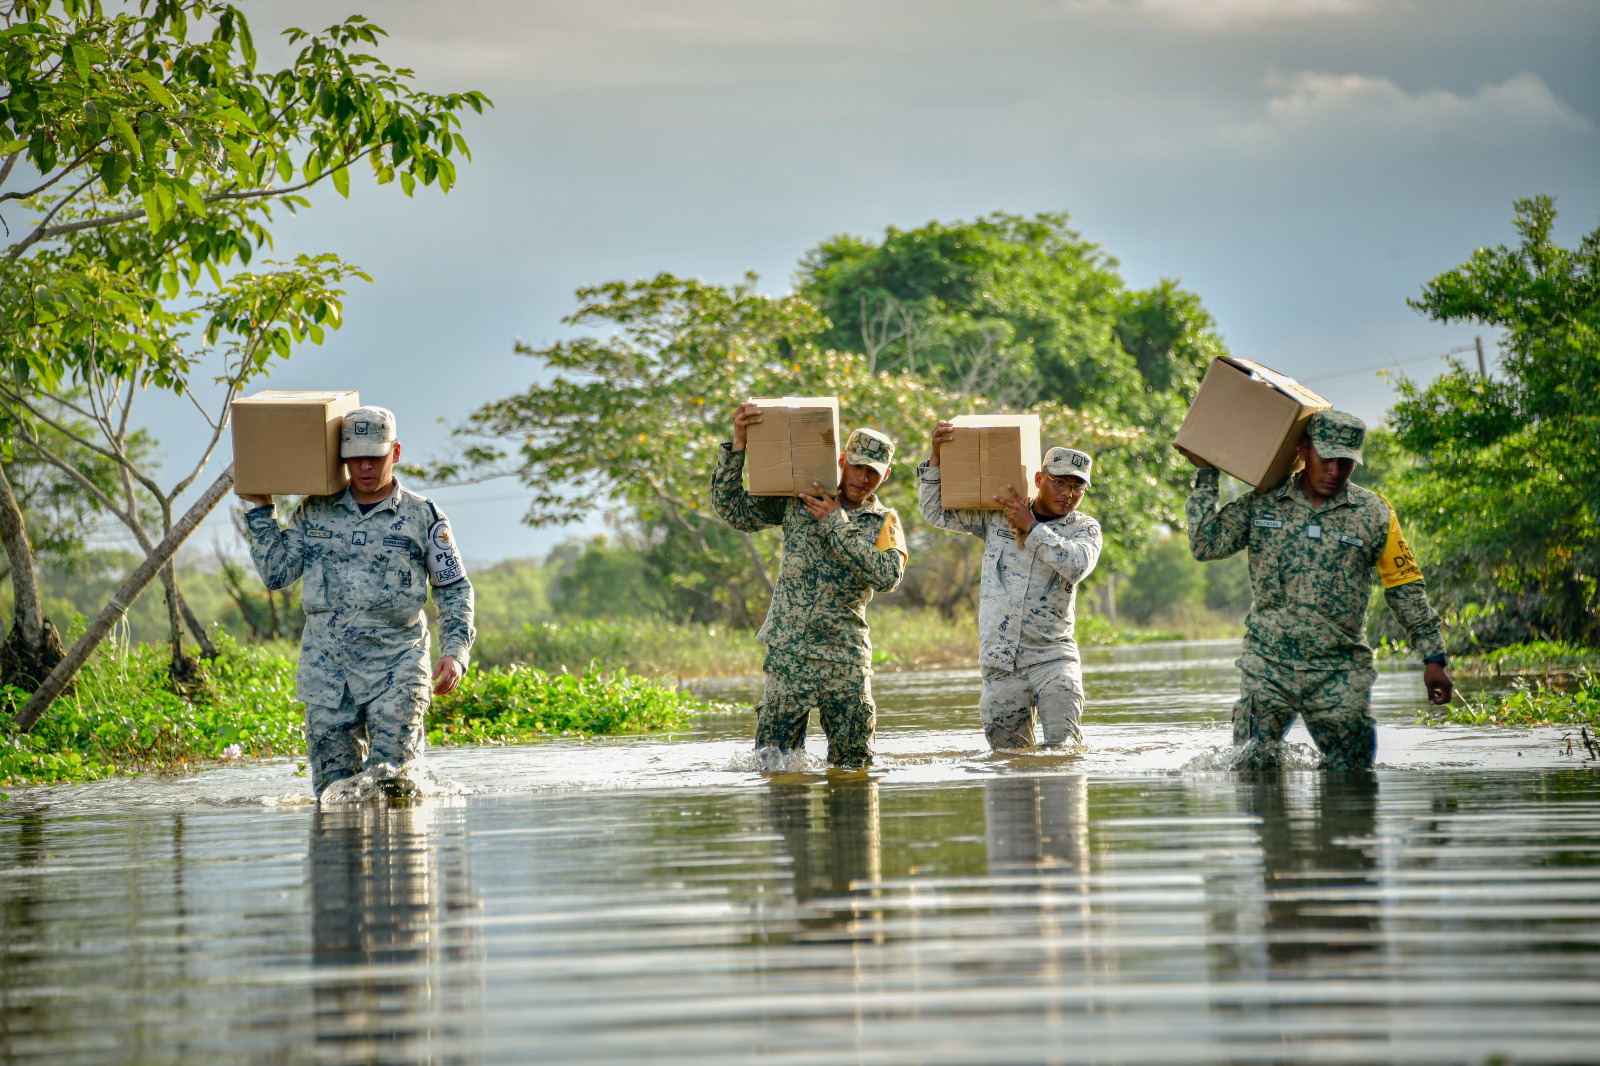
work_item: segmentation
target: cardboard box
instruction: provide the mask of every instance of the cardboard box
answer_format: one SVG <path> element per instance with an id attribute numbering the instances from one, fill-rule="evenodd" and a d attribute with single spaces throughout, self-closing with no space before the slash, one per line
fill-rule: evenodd
<path id="1" fill-rule="evenodd" d="M 344 414 L 361 405 L 357 391 L 300 392 L 268 390 L 235 400 L 232 410 L 232 429 L 236 493 L 252 495 L 326 495 L 341 492 L 348 482 L 348 474 L 339 456 L 339 437 Z"/>
<path id="2" fill-rule="evenodd" d="M 1001 510 L 992 497 L 1003 494 L 1008 483 L 1025 497 L 1031 498 L 1035 491 L 1034 476 L 1041 469 L 1040 420 L 1037 415 L 972 415 L 951 419 L 956 428 L 954 438 L 941 447 L 941 502 L 945 509 Z"/>
<path id="3" fill-rule="evenodd" d="M 1250 360 L 1238 358 L 1217 358 L 1211 363 L 1175 441 L 1224 471 L 1258 488 L 1274 487 L 1288 475 L 1295 464 L 1297 445 L 1313 412 L 1333 406 L 1325 398 L 1288 377 Z"/>
<path id="4" fill-rule="evenodd" d="M 753 398 L 749 401 L 761 406 L 763 421 L 748 428 L 746 462 L 749 492 L 753 495 L 788 496 L 814 493 L 813 482 L 820 483 L 829 494 L 838 491 L 838 457 L 841 450 L 839 404 L 837 397 L 779 397 L 775 398 Z"/>

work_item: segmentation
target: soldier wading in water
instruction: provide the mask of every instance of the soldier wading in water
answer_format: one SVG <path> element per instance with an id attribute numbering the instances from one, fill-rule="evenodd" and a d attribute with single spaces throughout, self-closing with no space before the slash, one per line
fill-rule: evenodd
<path id="1" fill-rule="evenodd" d="M 1431 704 L 1449 703 L 1452 691 L 1438 618 L 1393 509 L 1381 495 L 1348 482 L 1354 464 L 1362 461 L 1365 426 L 1356 416 L 1332 410 L 1314 413 L 1298 449 L 1304 468 L 1275 487 L 1253 491 L 1218 509 L 1219 472 L 1187 449 L 1177 449 L 1199 468 L 1186 506 L 1191 552 L 1198 561 L 1218 560 L 1247 549 L 1253 597 L 1243 642 L 1241 696 L 1232 713 L 1237 768 L 1266 769 L 1277 765 L 1279 743 L 1299 713 L 1330 770 L 1364 770 L 1375 765 L 1376 729 L 1370 710 L 1370 693 L 1375 674 L 1364 632 L 1373 569 L 1384 587 L 1385 601 L 1425 663 L 1424 680 Z"/>
<path id="2" fill-rule="evenodd" d="M 297 697 L 306 703 L 306 732 L 313 789 L 319 798 L 331 784 L 384 762 L 399 770 L 425 747 L 424 716 L 429 705 L 428 630 L 423 608 L 431 583 L 439 617 L 442 654 L 433 670 L 434 694 L 452 692 L 464 675 L 473 638 L 474 596 L 446 519 L 431 500 L 402 488 L 392 472 L 400 453 L 394 414 L 383 408 L 361 407 L 343 417 L 340 454 L 349 468 L 351 484 L 339 494 L 307 497 L 293 510 L 286 530 L 277 524 L 271 496 L 244 496 L 254 507 L 246 513 L 253 560 L 267 589 L 282 589 L 303 575 L 302 604 L 306 618 L 297 673 Z"/>
<path id="3" fill-rule="evenodd" d="M 1076 510 L 1091 484 L 1093 461 L 1087 453 L 1063 447 L 1049 448 L 1035 477 L 1036 498 L 1030 499 L 1008 484 L 1006 497 L 993 497 L 1003 510 L 947 510 L 942 507 L 941 447 L 954 438 L 954 424 L 940 421 L 933 432 L 929 458 L 918 467 L 920 509 L 925 520 L 936 527 L 981 537 L 984 543 L 979 612 L 980 665 L 983 678 L 979 712 L 987 740 L 993 749 L 1019 750 L 1036 744 L 1035 715 L 1048 745 L 1081 741 L 1080 719 L 1085 697 L 1078 647 L 1075 642 L 1075 598 L 1077 587 L 1096 568 L 1103 535 L 1097 520 Z"/>
<path id="4" fill-rule="evenodd" d="M 756 747 L 789 751 L 803 748 L 810 713 L 815 708 L 828 741 L 828 761 L 834 766 L 866 766 L 871 762 L 876 710 L 871 691 L 872 657 L 865 610 L 875 591 L 889 592 L 901 582 L 907 558 L 898 514 L 878 501 L 874 493 L 888 476 L 895 446 L 886 435 L 866 428 L 853 431 L 840 458 L 841 478 L 838 495 L 831 495 L 815 482 L 815 494 L 796 497 L 757 497 L 744 490 L 743 473 L 748 427 L 763 420 L 758 406 L 747 402 L 734 411 L 734 441 L 722 444 L 712 482 L 712 502 L 717 515 L 735 529 L 748 533 L 779 524 L 783 530 L 782 562 L 767 617 L 756 638 L 769 648 L 764 662 L 765 690 L 758 708 Z"/>

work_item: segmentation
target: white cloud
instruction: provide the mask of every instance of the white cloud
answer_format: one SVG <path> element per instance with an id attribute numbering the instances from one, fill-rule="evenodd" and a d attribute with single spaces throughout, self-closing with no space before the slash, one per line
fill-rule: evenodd
<path id="1" fill-rule="evenodd" d="M 1202 28 L 1231 28 L 1241 24 L 1300 20 L 1313 17 L 1351 14 L 1367 7 L 1366 0 L 1068 0 L 1067 7 L 1076 10 L 1131 11 L 1148 13 Z"/>
<path id="2" fill-rule="evenodd" d="M 1524 73 L 1464 95 L 1441 89 L 1410 93 L 1388 78 L 1362 75 L 1301 72 L 1290 76 L 1270 75 L 1267 85 L 1273 92 L 1260 119 L 1226 129 L 1225 135 L 1236 142 L 1261 147 L 1305 139 L 1401 139 L 1426 142 L 1442 137 L 1504 140 L 1508 135 L 1593 132 L 1593 124 L 1555 95 L 1538 75 Z"/>

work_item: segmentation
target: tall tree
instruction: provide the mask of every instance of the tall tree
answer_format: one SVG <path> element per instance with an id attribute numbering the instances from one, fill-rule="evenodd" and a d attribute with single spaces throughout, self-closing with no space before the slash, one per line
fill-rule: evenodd
<path id="1" fill-rule="evenodd" d="M 1479 248 L 1465 263 L 1432 279 L 1411 306 L 1440 322 L 1469 321 L 1504 329 L 1497 375 L 1486 377 L 1461 362 L 1426 387 L 1403 379 L 1394 413 L 1395 432 L 1413 460 L 1394 476 L 1397 493 L 1421 535 L 1418 546 L 1433 586 L 1458 606 L 1472 606 L 1486 613 L 1478 627 L 1491 639 L 1560 638 L 1600 643 L 1600 427 L 1600 227 L 1583 236 L 1576 248 L 1562 248 L 1551 239 L 1556 214 L 1552 198 L 1541 196 L 1515 202 L 1516 247 Z"/>
<path id="2" fill-rule="evenodd" d="M 17 0 L 0 12 L 0 212 L 13 201 L 31 221 L 13 226 L 0 263 L 0 359 L 14 397 L 43 397 L 78 388 L 99 388 L 114 396 L 130 383 L 184 394 L 218 337 L 233 337 L 259 370 L 287 352 L 279 341 L 320 340 L 324 328 L 337 325 L 336 307 L 315 297 L 329 277 L 349 270 L 324 260 L 303 260 L 252 276 L 240 269 L 271 242 L 272 206 L 308 207 L 305 192 L 324 182 L 348 196 L 353 166 L 369 167 L 377 184 L 397 181 L 409 196 L 418 183 L 452 187 L 456 154 L 467 155 L 459 115 L 489 102 L 479 93 L 433 94 L 414 89 L 410 72 L 390 67 L 361 50 L 378 45 L 382 31 L 358 16 L 318 33 L 286 32 L 299 51 L 282 70 L 260 69 L 247 20 L 235 6 L 213 0 L 148 0 L 107 8 L 98 0 Z M 12 641 L 24 655 L 42 655 L 44 628 L 23 519 L 7 483 L 0 480 L 0 526 L 16 591 Z M 257 295 L 293 290 L 302 281 L 312 297 L 269 321 L 218 315 L 232 290 L 240 307 Z M 192 508 L 171 524 L 122 592 L 157 573 L 200 517 Z M 197 505 L 208 509 L 227 492 L 231 470 L 203 492 Z M 25 729 L 43 709 L 31 702 L 16 720 Z M 193 327 L 206 331 L 198 348 L 189 342 Z M 57 669 L 40 692 L 59 687 Z M 84 639 L 106 630 L 97 618 Z M 88 653 L 76 647 L 63 665 Z"/>

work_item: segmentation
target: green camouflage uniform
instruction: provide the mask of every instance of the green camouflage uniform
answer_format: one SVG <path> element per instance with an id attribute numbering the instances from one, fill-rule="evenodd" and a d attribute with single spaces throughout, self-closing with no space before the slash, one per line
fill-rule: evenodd
<path id="1" fill-rule="evenodd" d="M 905 569 L 905 550 L 897 513 L 871 496 L 856 510 L 836 509 L 823 520 L 814 519 L 797 497 L 752 496 L 743 486 L 744 452 L 723 443 L 712 482 L 712 502 L 717 515 L 735 529 L 749 533 L 780 524 L 783 530 L 782 562 L 767 617 L 756 637 L 770 649 L 764 663 L 766 689 L 758 710 L 756 746 L 788 750 L 803 748 L 810 713 L 815 708 L 829 743 L 829 762 L 835 765 L 870 765 L 876 711 L 870 688 L 872 654 L 865 609 L 875 590 L 888 592 L 899 584 Z M 857 429 L 845 448 L 850 463 L 887 467 L 894 450 L 887 436 Z"/>
<path id="2" fill-rule="evenodd" d="M 1375 676 L 1364 630 L 1373 577 L 1382 581 L 1388 607 L 1405 630 L 1412 647 L 1428 661 L 1445 661 L 1438 616 L 1429 604 L 1422 575 L 1406 545 L 1392 507 L 1377 493 L 1353 484 L 1315 508 L 1299 488 L 1297 474 L 1272 489 L 1252 491 L 1218 510 L 1219 472 L 1204 467 L 1196 473 L 1186 512 L 1192 555 L 1202 561 L 1222 559 L 1248 548 L 1253 598 L 1243 642 L 1241 696 L 1233 711 L 1234 739 L 1241 749 L 1237 765 L 1262 769 L 1275 764 L 1277 744 L 1299 712 L 1329 769 L 1364 769 L 1374 765 L 1376 728 L 1370 713 L 1370 690 Z M 1334 412 L 1314 417 L 1309 431 L 1319 456 L 1359 458 L 1364 426 L 1352 416 Z"/>

